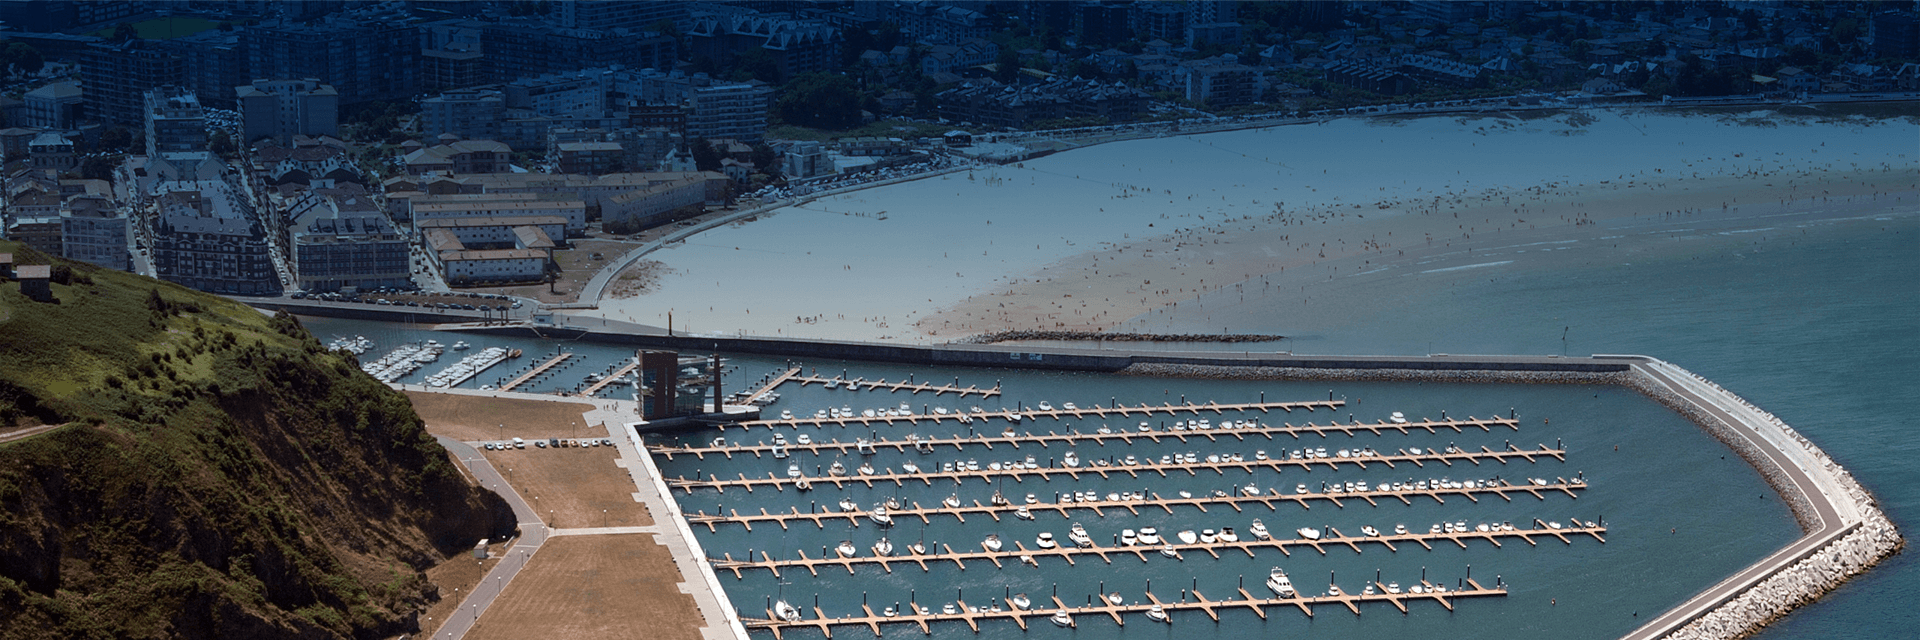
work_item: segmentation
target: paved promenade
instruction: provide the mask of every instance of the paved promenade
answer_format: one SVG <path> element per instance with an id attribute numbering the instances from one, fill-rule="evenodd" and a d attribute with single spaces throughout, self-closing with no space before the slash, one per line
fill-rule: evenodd
<path id="1" fill-rule="evenodd" d="M 458 640 L 464 637 L 478 619 L 495 601 L 548 537 L 548 529 L 533 510 L 479 451 L 464 443 L 436 435 L 437 440 L 465 465 L 482 487 L 494 491 L 507 501 L 514 511 L 521 534 L 504 553 L 500 561 L 467 596 L 456 613 L 436 632 L 435 639 Z"/>

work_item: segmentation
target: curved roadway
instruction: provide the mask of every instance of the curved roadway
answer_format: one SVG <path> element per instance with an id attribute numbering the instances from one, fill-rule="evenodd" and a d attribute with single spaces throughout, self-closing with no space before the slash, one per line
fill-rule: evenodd
<path id="1" fill-rule="evenodd" d="M 549 536 L 548 529 L 535 512 L 505 480 L 483 455 L 467 444 L 441 436 L 434 437 L 467 466 L 481 486 L 494 491 L 508 502 L 514 511 L 521 534 L 506 551 L 498 563 L 467 596 L 458 609 L 433 635 L 434 639 L 459 640 L 473 627 L 478 617 L 486 611 Z"/>

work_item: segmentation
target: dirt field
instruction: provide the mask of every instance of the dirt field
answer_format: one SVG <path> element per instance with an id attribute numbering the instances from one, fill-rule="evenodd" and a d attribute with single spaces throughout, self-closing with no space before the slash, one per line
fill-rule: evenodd
<path id="1" fill-rule="evenodd" d="M 582 413 L 592 410 L 592 405 L 585 403 L 513 399 L 408 391 L 416 411 L 425 421 L 430 433 L 463 441 L 494 440 L 511 438 L 556 437 L 608 437 L 605 428 L 585 424 Z"/>
<path id="2" fill-rule="evenodd" d="M 632 499 L 636 485 L 625 469 L 613 464 L 618 451 L 611 447 L 542 449 L 530 446 L 523 450 L 483 451 L 491 463 L 550 525 L 559 528 L 649 526 L 655 522 L 644 505 Z"/>
<path id="3" fill-rule="evenodd" d="M 461 552 L 426 572 L 429 579 L 439 590 L 440 599 L 420 615 L 420 627 L 424 630 L 436 630 L 445 623 L 449 614 L 456 610 L 472 588 L 498 563 L 498 559 L 474 560 L 469 552 Z M 502 544 L 489 545 L 495 554 L 502 552 Z"/>
<path id="4" fill-rule="evenodd" d="M 651 640 L 697 640 L 703 620 L 691 597 L 680 592 L 677 585 L 682 579 L 667 549 L 656 544 L 650 534 L 567 536 L 550 538 L 466 637 L 470 640 L 499 640 L 531 638 L 562 638 L 588 640 L 599 638 L 647 638 Z"/>

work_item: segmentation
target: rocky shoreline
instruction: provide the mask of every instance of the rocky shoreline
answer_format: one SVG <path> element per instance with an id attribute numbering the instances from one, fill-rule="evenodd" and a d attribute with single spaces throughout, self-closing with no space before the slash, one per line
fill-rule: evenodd
<path id="1" fill-rule="evenodd" d="M 1797 559 L 1661 638 L 1675 640 L 1735 640 L 1753 635 L 1797 607 L 1809 603 L 1904 548 L 1905 541 L 1865 488 L 1823 451 L 1778 418 L 1697 375 L 1685 373 L 1763 417 L 1766 422 L 1758 427 L 1776 429 L 1787 436 L 1819 465 L 1812 472 L 1826 474 L 1845 490 L 1847 503 L 1841 511 L 1847 533 Z M 1129 366 L 1118 373 L 1137 376 L 1251 380 L 1335 380 L 1547 384 L 1614 384 L 1634 389 L 1688 418 L 1752 465 L 1785 500 L 1799 525 L 1810 534 L 1823 528 L 1809 497 L 1787 479 L 1784 471 L 1759 450 L 1760 445 L 1736 433 L 1731 426 L 1640 371 L 1602 373 L 1477 370 L 1351 369 L 1142 363 Z"/>
<path id="2" fill-rule="evenodd" d="M 1286 336 L 1258 334 L 1164 334 L 1118 333 L 1087 331 L 1062 331 L 1012 330 L 975 335 L 957 340 L 953 344 L 991 344 L 1003 342 L 1035 340 L 1131 342 L 1210 343 L 1242 343 L 1273 342 L 1283 340 Z"/>

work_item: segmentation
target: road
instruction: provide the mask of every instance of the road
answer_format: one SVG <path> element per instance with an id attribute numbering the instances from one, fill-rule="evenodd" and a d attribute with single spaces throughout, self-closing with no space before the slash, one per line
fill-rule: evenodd
<path id="1" fill-rule="evenodd" d="M 434 639 L 460 640 L 499 596 L 549 536 L 549 530 L 531 507 L 505 480 L 483 455 L 467 444 L 437 435 L 437 440 L 467 467 L 482 487 L 492 490 L 508 501 L 515 514 L 521 534 L 505 552 L 500 561 L 467 596 L 458 609 L 435 633 Z"/>
<path id="2" fill-rule="evenodd" d="M 21 440 L 48 432 L 66 425 L 67 423 L 56 425 L 44 425 L 31 427 L 10 433 L 0 435 L 0 444 Z"/>

